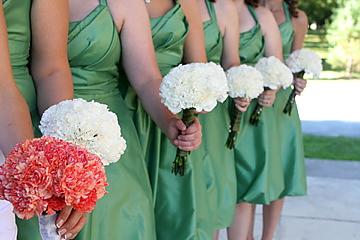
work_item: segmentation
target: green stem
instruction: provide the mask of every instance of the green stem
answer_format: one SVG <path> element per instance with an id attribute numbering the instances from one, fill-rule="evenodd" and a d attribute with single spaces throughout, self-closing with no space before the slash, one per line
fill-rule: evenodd
<path id="1" fill-rule="evenodd" d="M 293 105 L 295 104 L 296 92 L 295 86 L 292 91 L 284 108 L 283 113 L 288 114 L 290 116 L 292 111 Z M 294 78 L 299 78 L 303 79 L 304 77 L 305 71 L 302 71 L 300 72 L 292 74 L 294 75 Z"/>
<path id="2" fill-rule="evenodd" d="M 182 150 L 178 148 L 175 160 L 173 161 L 172 168 L 172 172 L 174 175 L 178 175 L 183 176 L 185 172 L 186 168 L 186 162 L 190 153 L 190 152 Z M 186 126 L 187 127 L 191 126 L 193 123 L 196 117 L 196 112 L 194 108 L 190 108 L 192 109 L 186 109 L 183 111 L 183 115 L 182 120 Z"/>
<path id="3" fill-rule="evenodd" d="M 241 120 L 242 112 L 237 109 L 235 105 L 233 107 L 233 117 L 232 115 L 230 130 L 229 135 L 227 140 L 226 145 L 229 149 L 233 149 L 239 132 L 240 130 L 240 124 Z"/>

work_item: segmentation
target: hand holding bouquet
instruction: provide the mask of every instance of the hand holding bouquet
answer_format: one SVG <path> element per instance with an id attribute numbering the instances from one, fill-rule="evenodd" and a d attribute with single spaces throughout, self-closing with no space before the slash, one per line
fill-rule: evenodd
<path id="1" fill-rule="evenodd" d="M 183 111 L 183 115 L 182 120 L 188 128 L 193 123 L 196 116 L 196 112 L 204 111 L 209 112 L 216 107 L 218 101 L 222 102 L 226 101 L 228 88 L 227 83 L 226 76 L 222 68 L 218 65 L 214 63 L 191 63 L 193 64 L 181 65 L 172 69 L 169 74 L 164 77 L 160 87 L 160 95 L 163 103 L 172 113 L 176 114 Z M 175 175 L 179 174 L 183 176 L 185 172 L 185 166 L 189 152 L 178 149 L 175 161 L 173 162 L 172 171 Z"/>
<path id="2" fill-rule="evenodd" d="M 303 79 L 305 74 L 311 74 L 313 78 L 318 78 L 322 70 L 322 65 L 321 58 L 314 52 L 310 50 L 306 49 L 301 49 L 293 52 L 286 61 L 287 66 L 288 66 L 293 74 L 295 79 L 299 78 Z M 296 92 L 295 86 L 290 95 L 286 105 L 283 111 L 286 115 L 287 114 L 291 115 L 292 107 L 295 102 Z"/>
<path id="3" fill-rule="evenodd" d="M 293 77 L 291 72 L 288 67 L 275 57 L 272 56 L 268 58 L 263 58 L 259 60 L 259 61 L 255 66 L 256 69 L 262 73 L 264 82 L 263 86 L 266 91 L 270 89 L 275 90 L 281 87 L 285 88 L 289 87 L 292 83 Z M 261 114 L 263 110 L 263 106 L 258 103 L 255 108 L 255 109 L 250 118 L 250 123 L 253 125 L 257 125 L 260 119 Z"/>
<path id="4" fill-rule="evenodd" d="M 65 141 L 46 136 L 38 139 L 28 140 L 21 144 L 19 144 L 9 153 L 4 164 L 0 168 L 0 199 L 5 199 L 13 204 L 15 212 L 19 218 L 25 219 L 29 219 L 36 215 L 40 217 L 40 228 L 43 239 L 60 239 L 56 232 L 55 220 L 57 216 L 52 216 L 58 211 L 62 210 L 65 206 L 71 206 L 78 211 L 84 213 L 92 211 L 96 204 L 97 200 L 104 196 L 106 192 L 105 188 L 107 185 L 105 171 L 100 159 L 97 155 L 92 154 L 85 150 Z"/>
<path id="5" fill-rule="evenodd" d="M 227 76 L 229 89 L 229 96 L 232 98 L 249 98 L 250 100 L 258 97 L 263 91 L 263 78 L 262 74 L 253 67 L 245 65 L 230 68 L 227 72 Z M 238 133 L 240 131 L 241 113 L 235 106 L 232 110 L 232 114 L 230 130 L 226 145 L 229 149 L 233 149 L 235 144 Z"/>

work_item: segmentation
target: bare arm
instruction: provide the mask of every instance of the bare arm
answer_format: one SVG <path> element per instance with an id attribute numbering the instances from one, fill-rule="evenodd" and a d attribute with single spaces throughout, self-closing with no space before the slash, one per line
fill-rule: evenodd
<path id="1" fill-rule="evenodd" d="M 282 43 L 281 34 L 278 26 L 271 12 L 267 9 L 263 7 L 259 7 L 255 9 L 258 16 L 261 28 L 262 31 L 265 39 L 265 54 L 267 57 L 272 56 L 274 56 L 283 61 Z"/>
<path id="2" fill-rule="evenodd" d="M 70 69 L 68 64 L 67 53 L 68 14 L 68 1 L 60 0 L 55 0 L 51 1 L 45 0 L 34 0 L 32 6 L 31 20 L 32 34 L 31 63 L 31 73 L 36 84 L 38 99 L 38 105 L 40 113 L 44 111 L 49 107 L 63 100 L 73 98 L 73 86 Z"/>
<path id="3" fill-rule="evenodd" d="M 0 90 L 0 132 L 0 150 L 4 152 L 5 155 L 8 154 L 14 145 L 27 139 L 31 139 L 33 135 L 29 111 L 28 106 L 18 90 L 12 75 L 9 55 L 7 34 L 2 4 L 0 7 Z"/>
<path id="4" fill-rule="evenodd" d="M 205 39 L 199 6 L 196 0 L 178 0 L 183 10 L 189 25 L 189 31 L 187 36 L 185 40 L 183 62 L 186 63 L 203 62 L 207 62 L 206 52 L 205 47 Z"/>
<path id="5" fill-rule="evenodd" d="M 303 48 L 304 41 L 308 30 L 308 19 L 306 15 L 303 11 L 299 10 L 298 9 L 298 14 L 299 14 L 297 18 L 293 18 L 292 22 L 295 32 L 295 36 L 292 48 L 294 50 L 292 51 L 297 50 Z"/>

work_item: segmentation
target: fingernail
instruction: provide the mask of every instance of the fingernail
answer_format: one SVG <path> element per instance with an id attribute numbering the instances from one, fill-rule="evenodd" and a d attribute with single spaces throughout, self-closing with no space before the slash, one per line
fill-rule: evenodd
<path id="1" fill-rule="evenodd" d="M 63 229 L 59 230 L 58 234 L 59 232 L 59 235 L 64 235 L 65 234 L 67 230 L 66 229 Z"/>
<path id="2" fill-rule="evenodd" d="M 63 220 L 59 220 L 57 224 L 56 223 L 57 228 L 59 228 L 63 225 L 64 221 Z"/>
<path id="3" fill-rule="evenodd" d="M 65 235 L 65 239 L 69 239 L 73 236 L 71 235 L 73 234 L 69 233 Z"/>

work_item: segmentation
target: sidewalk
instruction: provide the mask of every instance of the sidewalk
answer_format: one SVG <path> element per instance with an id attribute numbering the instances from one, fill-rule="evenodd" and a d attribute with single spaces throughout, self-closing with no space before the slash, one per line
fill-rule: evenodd
<path id="1" fill-rule="evenodd" d="M 302 197 L 287 198 L 278 230 L 275 239 L 278 240 L 360 240 L 360 162 L 317 160 L 308 159 L 306 163 L 308 171 L 308 196 Z M 260 239 L 261 233 L 261 225 L 262 217 L 261 212 L 261 207 L 257 208 L 255 233 L 256 240 Z M 227 240 L 226 235 L 223 231 L 220 240 Z"/>

